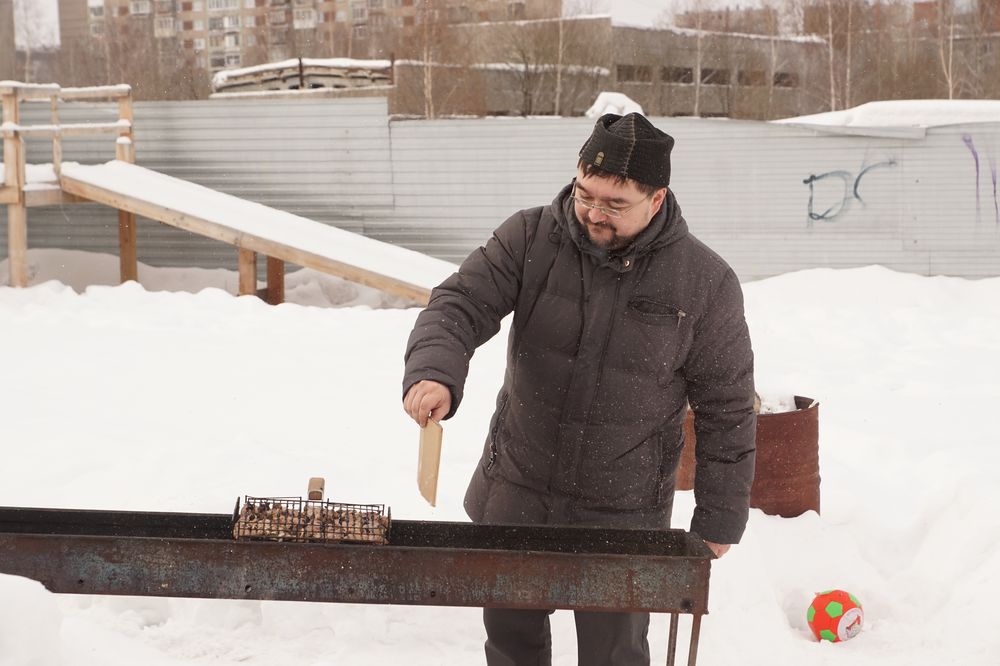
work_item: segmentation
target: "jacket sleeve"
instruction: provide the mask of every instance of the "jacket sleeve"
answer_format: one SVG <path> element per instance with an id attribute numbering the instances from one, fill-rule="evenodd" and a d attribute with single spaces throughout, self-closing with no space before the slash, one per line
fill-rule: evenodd
<path id="1" fill-rule="evenodd" d="M 513 310 L 520 288 L 525 253 L 529 240 L 529 226 L 523 212 L 518 212 L 499 227 L 487 243 L 469 255 L 457 271 L 432 291 L 428 306 L 419 314 L 407 344 L 403 385 L 403 396 L 412 385 L 422 380 L 433 380 L 448 386 L 452 397 L 450 412 L 444 418 L 454 415 L 462 399 L 470 360 L 476 348 L 490 339 L 499 329 L 501 320 Z"/>
<path id="2" fill-rule="evenodd" d="M 685 368 L 689 401 L 695 415 L 696 447 L 695 508 L 690 530 L 709 541 L 725 544 L 739 543 L 748 519 L 750 492 L 754 476 L 756 416 L 754 410 L 753 355 L 743 307 L 743 296 L 736 274 L 729 268 L 708 302 L 706 313 L 696 325 L 691 353 Z"/>

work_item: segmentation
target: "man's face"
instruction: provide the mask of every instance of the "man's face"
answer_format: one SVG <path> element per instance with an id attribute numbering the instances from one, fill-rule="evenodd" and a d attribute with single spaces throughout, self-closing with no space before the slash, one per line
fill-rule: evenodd
<path id="1" fill-rule="evenodd" d="M 648 196 L 639 191 L 631 180 L 620 186 L 612 179 L 584 175 L 583 170 L 578 168 L 574 193 L 574 209 L 576 216 L 589 240 L 596 246 L 604 249 L 613 250 L 624 248 L 645 228 L 660 209 L 667 191 L 664 187 Z M 599 208 L 615 210 L 621 213 L 618 218 Z M 587 204 L 601 207 L 591 209 Z"/>

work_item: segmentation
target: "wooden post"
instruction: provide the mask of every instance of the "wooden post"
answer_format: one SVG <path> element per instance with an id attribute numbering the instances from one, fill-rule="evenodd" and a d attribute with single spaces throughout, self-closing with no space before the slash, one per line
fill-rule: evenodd
<path id="1" fill-rule="evenodd" d="M 27 208 L 23 201 L 21 203 L 8 205 L 7 210 L 8 238 L 9 284 L 14 287 L 28 287 L 27 262 Z"/>
<path id="2" fill-rule="evenodd" d="M 122 283 L 129 281 L 138 281 L 136 229 L 136 219 L 135 214 L 119 209 L 118 216 L 120 271 L 120 279 Z M 119 137 L 116 144 L 116 159 L 128 162 L 134 163 L 134 148 L 129 137 Z"/>
<path id="3" fill-rule="evenodd" d="M 284 261 L 270 256 L 266 257 L 267 275 L 267 293 L 266 302 L 272 305 L 276 305 L 284 302 Z"/>
<path id="4" fill-rule="evenodd" d="M 61 173 L 61 161 L 62 157 L 61 140 L 61 133 L 57 132 L 52 136 L 53 166 L 53 170 L 57 179 L 58 179 Z M 58 109 L 59 99 L 58 95 L 53 95 L 50 100 L 51 104 L 51 123 L 57 127 L 59 126 L 59 118 Z"/>
<path id="5" fill-rule="evenodd" d="M 15 189 L 17 201 L 8 205 L 7 225 L 8 232 L 9 285 L 16 287 L 26 287 L 28 283 L 27 270 L 27 210 L 24 193 L 25 181 L 26 157 L 23 137 L 15 130 L 10 136 L 4 135 L 5 185 Z M 15 89 L 8 94 L 4 94 L 2 102 L 3 122 L 19 124 L 19 91 Z"/>
<path id="6" fill-rule="evenodd" d="M 118 210 L 120 259 L 120 279 L 122 283 L 129 281 L 138 281 L 136 229 L 136 219 L 135 214 L 122 210 Z M 128 128 L 122 129 L 116 142 L 116 160 L 135 164 L 135 157 L 133 123 L 133 110 L 131 94 L 127 96 L 119 98 L 119 120 L 127 120 L 129 124 Z"/>
<path id="7" fill-rule="evenodd" d="M 238 267 L 239 273 L 239 295 L 256 295 L 256 252 L 241 247 L 239 250 Z"/>
<path id="8" fill-rule="evenodd" d="M 118 102 L 119 112 L 119 120 L 123 120 L 128 121 L 129 125 L 120 131 L 119 136 L 123 137 L 127 137 L 130 141 L 134 143 L 134 115 L 131 91 L 129 94 L 119 98 Z M 134 151 L 132 157 L 129 161 L 134 163 Z"/>

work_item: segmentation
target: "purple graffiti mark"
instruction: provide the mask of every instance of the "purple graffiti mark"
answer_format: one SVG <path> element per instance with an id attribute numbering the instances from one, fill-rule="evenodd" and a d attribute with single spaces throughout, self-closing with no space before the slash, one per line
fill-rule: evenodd
<path id="1" fill-rule="evenodd" d="M 981 210 L 980 191 L 979 187 L 980 177 L 980 165 L 979 156 L 974 144 L 973 138 L 967 134 L 962 135 L 962 141 L 970 151 L 974 159 L 976 176 L 976 200 L 977 220 Z"/>
<path id="2" fill-rule="evenodd" d="M 832 171 L 817 175 L 812 174 L 802 182 L 809 186 L 808 215 L 810 228 L 817 220 L 831 221 L 848 211 L 853 200 L 857 201 L 864 205 L 864 201 L 860 195 L 859 189 L 862 178 L 871 170 L 881 167 L 894 167 L 896 163 L 895 159 L 885 160 L 862 168 L 856 176 L 847 171 L 841 170 Z M 835 203 L 821 212 L 815 212 L 814 208 L 815 200 L 815 183 L 834 178 L 838 178 L 842 180 L 843 191 L 840 201 Z"/>
<path id="3" fill-rule="evenodd" d="M 996 163 L 992 155 L 989 160 L 991 172 L 991 177 L 993 189 L 993 194 L 995 218 L 995 225 L 1000 227 L 1000 201 L 998 201 L 997 185 L 998 177 Z"/>
<path id="4" fill-rule="evenodd" d="M 980 178 L 981 174 L 980 157 L 971 135 L 966 134 L 962 136 L 962 140 L 971 153 L 975 164 L 976 184 L 976 201 L 977 225 L 980 221 L 981 215 Z M 990 168 L 995 225 L 1000 227 L 1000 200 L 998 200 L 997 181 L 998 181 L 997 166 L 994 157 L 988 154 L 988 163 Z"/>

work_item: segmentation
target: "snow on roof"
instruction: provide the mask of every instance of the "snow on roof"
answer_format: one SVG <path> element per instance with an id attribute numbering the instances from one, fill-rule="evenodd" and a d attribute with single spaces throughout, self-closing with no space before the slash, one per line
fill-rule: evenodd
<path id="1" fill-rule="evenodd" d="M 555 71 L 559 66 L 552 64 L 537 64 L 529 65 L 513 62 L 460 64 L 456 63 L 442 63 L 432 62 L 431 67 L 448 68 L 463 68 L 493 71 L 524 71 L 530 68 L 531 72 L 548 71 Z M 592 74 L 600 76 L 610 76 L 611 72 L 608 68 L 596 66 L 564 65 L 562 71 L 569 74 Z M 423 67 L 426 63 L 420 60 L 406 59 L 401 59 L 394 62 L 398 66 L 408 66 Z"/>
<path id="2" fill-rule="evenodd" d="M 682 36 L 692 37 L 703 36 L 718 36 L 750 40 L 785 42 L 808 44 L 827 44 L 824 39 L 815 35 L 773 35 L 691 29 L 672 26 L 657 26 L 639 23 L 634 23 L 626 21 L 619 21 L 612 19 L 612 25 L 615 27 L 657 31 Z"/>
<path id="3" fill-rule="evenodd" d="M 322 59 L 312 58 L 301 58 L 303 67 L 347 68 L 370 69 L 389 69 L 392 65 L 391 60 L 373 59 L 329 58 Z M 299 58 L 291 59 L 242 68 L 223 70 L 216 73 L 213 77 L 212 82 L 213 88 L 218 88 L 232 78 L 274 70 L 279 70 L 299 67 Z"/>
<path id="4" fill-rule="evenodd" d="M 202 219 L 208 223 L 241 234 L 305 251 L 374 273 L 429 289 L 433 288 L 454 271 L 455 265 L 412 250 L 373 239 L 290 213 L 237 197 L 135 165 L 116 160 L 98 165 L 83 165 L 75 163 L 63 163 L 62 170 L 63 175 L 108 191 L 133 196 L 145 202 L 180 214 Z"/>
<path id="5" fill-rule="evenodd" d="M 925 100 L 900 100 L 871 102 L 849 109 L 776 120 L 771 122 L 787 124 L 861 128 L 922 128 L 974 123 L 1000 123 L 1000 100 L 945 100 L 929 99 Z"/>

